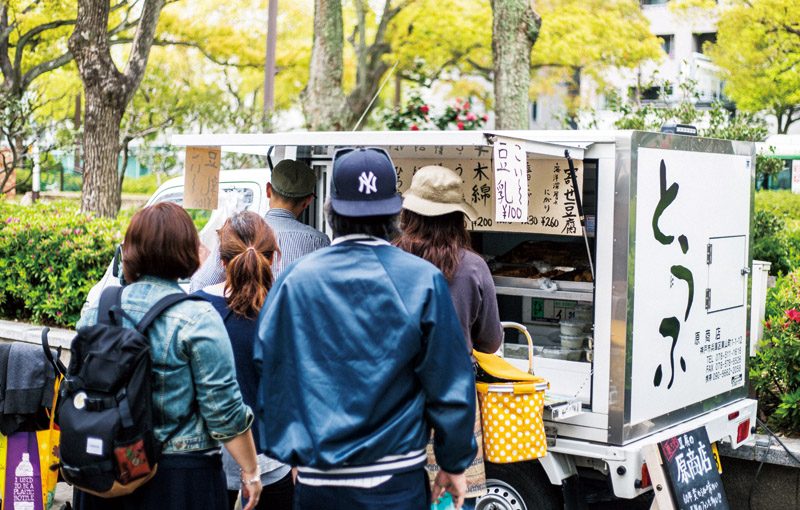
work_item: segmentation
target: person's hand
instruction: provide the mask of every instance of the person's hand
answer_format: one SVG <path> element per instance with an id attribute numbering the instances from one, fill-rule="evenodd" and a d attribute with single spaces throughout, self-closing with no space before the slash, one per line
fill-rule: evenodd
<path id="1" fill-rule="evenodd" d="M 247 503 L 242 510 L 253 510 L 258 503 L 262 490 L 262 486 L 259 472 L 256 469 L 253 473 L 242 472 L 242 498 L 247 501 Z"/>
<path id="2" fill-rule="evenodd" d="M 463 503 L 466 492 L 466 478 L 465 474 L 454 474 L 448 473 L 440 469 L 434 481 L 432 493 L 432 503 L 438 500 L 445 492 L 450 492 L 456 509 L 460 509 Z"/>

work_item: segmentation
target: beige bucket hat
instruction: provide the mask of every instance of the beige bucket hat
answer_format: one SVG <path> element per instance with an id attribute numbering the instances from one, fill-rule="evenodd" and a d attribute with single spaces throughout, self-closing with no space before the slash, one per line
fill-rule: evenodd
<path id="1" fill-rule="evenodd" d="M 410 188 L 403 194 L 403 208 L 424 216 L 438 216 L 458 211 L 462 212 L 471 220 L 475 220 L 478 216 L 477 211 L 463 199 L 462 178 L 452 170 L 441 166 L 432 165 L 420 168 L 413 177 Z"/>

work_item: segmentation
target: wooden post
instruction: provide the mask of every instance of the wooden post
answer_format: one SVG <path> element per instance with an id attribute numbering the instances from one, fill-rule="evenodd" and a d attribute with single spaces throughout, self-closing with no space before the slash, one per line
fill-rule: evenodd
<path id="1" fill-rule="evenodd" d="M 645 461 L 652 483 L 655 496 L 652 504 L 649 510 L 675 510 L 676 508 L 669 488 L 669 484 L 663 468 L 662 461 L 657 444 L 649 445 L 644 448 L 645 457 Z"/>

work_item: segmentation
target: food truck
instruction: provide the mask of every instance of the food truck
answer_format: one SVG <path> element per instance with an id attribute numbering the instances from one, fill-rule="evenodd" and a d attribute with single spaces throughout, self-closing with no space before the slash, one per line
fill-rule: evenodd
<path id="1" fill-rule="evenodd" d="M 519 324 L 534 340 L 533 372 L 549 380 L 544 417 L 548 442 L 547 454 L 535 461 L 510 464 L 487 464 L 488 494 L 479 501 L 479 509 L 521 509 L 569 507 L 579 480 L 604 482 L 616 498 L 632 499 L 652 489 L 644 452 L 650 445 L 702 427 L 712 443 L 724 442 L 735 448 L 750 440 L 755 425 L 756 401 L 747 398 L 752 219 L 753 214 L 754 144 L 671 134 L 630 131 L 463 131 L 455 132 L 353 132 L 174 136 L 173 143 L 193 150 L 207 148 L 267 155 L 271 165 L 284 158 L 301 159 L 318 171 L 317 199 L 304 220 L 329 234 L 323 215 L 335 149 L 346 146 L 377 146 L 388 150 L 397 169 L 399 191 L 406 191 L 416 170 L 430 163 L 449 167 L 462 176 L 464 197 L 480 214 L 469 226 L 474 250 L 484 257 L 493 273 L 501 319 Z M 501 354 L 512 363 L 527 370 L 528 346 L 522 336 L 508 329 Z"/>

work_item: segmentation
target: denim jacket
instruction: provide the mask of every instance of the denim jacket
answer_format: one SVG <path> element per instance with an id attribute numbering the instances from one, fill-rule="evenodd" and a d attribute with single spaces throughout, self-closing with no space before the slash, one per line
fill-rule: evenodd
<path id="1" fill-rule="evenodd" d="M 207 301 L 183 301 L 171 307 L 155 320 L 148 330 L 153 364 L 153 408 L 156 438 L 162 441 L 176 428 L 188 412 L 194 412 L 194 417 L 185 424 L 164 447 L 164 453 L 190 452 L 218 447 L 220 441 L 224 441 L 247 431 L 253 422 L 253 412 L 243 402 L 236 379 L 232 350 L 224 324 L 216 311 Z M 146 276 L 124 288 L 121 301 L 122 308 L 137 323 L 152 305 L 168 294 L 182 291 L 176 282 Z M 97 320 L 97 303 L 83 310 L 76 328 L 95 324 Z M 131 327 L 136 326 L 124 318 L 124 326 Z"/>

